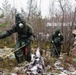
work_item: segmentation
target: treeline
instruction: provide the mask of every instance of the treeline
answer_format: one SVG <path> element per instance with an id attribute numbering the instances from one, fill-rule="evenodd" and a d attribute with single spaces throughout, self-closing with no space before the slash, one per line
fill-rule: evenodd
<path id="1" fill-rule="evenodd" d="M 26 11 L 22 8 L 21 7 L 21 12 L 25 17 L 26 22 L 28 23 L 33 27 L 35 35 L 36 35 L 36 39 L 35 39 L 37 43 L 42 42 L 42 40 L 46 42 L 48 40 L 49 40 L 49 38 L 47 40 L 47 36 L 48 37 L 47 34 L 49 34 L 49 36 L 50 37 L 52 33 L 53 33 L 56 28 L 60 27 L 62 34 L 63 32 L 64 38 L 63 52 L 64 52 L 68 51 L 67 52 L 68 55 L 72 45 L 73 40 L 72 42 L 72 30 L 75 28 L 76 24 L 76 7 L 71 5 L 72 4 L 68 1 L 70 0 L 58 0 L 50 1 L 48 9 L 49 11 L 49 16 L 44 18 L 43 17 L 42 15 L 41 4 L 42 1 L 40 1 L 40 5 L 38 8 L 37 1 L 38 0 L 28 0 L 28 4 L 27 11 Z M 17 13 L 17 9 L 16 8 L 11 6 L 11 4 L 9 4 L 8 0 L 4 0 L 3 5 L 2 3 L 2 8 L 0 8 L 1 13 L 2 12 L 0 16 L 0 33 L 1 33 L 6 30 L 13 26 L 15 23 L 15 14 Z M 6 45 L 10 45 L 9 43 L 11 42 L 12 45 L 10 46 L 12 47 L 14 46 L 16 39 L 16 34 L 12 35 L 10 36 L 12 37 L 8 37 L 3 40 L 3 43 L 1 39 L 0 42 L 0 43 L 4 45 L 0 45 L 2 48 L 5 44 L 6 47 Z M 56 7 L 56 3 L 58 4 Z M 47 12 L 46 10 L 45 12 Z M 48 24 L 49 22 L 49 26 Z"/>

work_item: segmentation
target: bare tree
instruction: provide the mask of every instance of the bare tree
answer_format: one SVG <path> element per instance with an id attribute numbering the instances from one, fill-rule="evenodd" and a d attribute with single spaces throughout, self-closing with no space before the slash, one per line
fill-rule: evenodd
<path id="1" fill-rule="evenodd" d="M 8 0 L 4 0 L 3 4 L 2 5 L 3 7 L 2 8 L 4 12 L 4 16 L 7 17 L 8 17 L 11 10 L 11 6 L 8 2 Z"/>
<path id="2" fill-rule="evenodd" d="M 72 23 L 70 27 L 70 31 L 68 41 L 67 40 L 68 46 L 68 50 L 67 48 L 68 52 L 67 50 L 67 55 L 69 55 L 70 49 L 72 45 L 72 31 L 74 27 L 76 15 L 76 8 L 75 6 L 75 11 L 73 16 Z"/>
<path id="3" fill-rule="evenodd" d="M 33 0 L 29 0 L 28 3 L 28 16 L 27 20 L 29 21 L 31 12 L 32 6 L 32 4 Z"/>
<path id="4" fill-rule="evenodd" d="M 52 27 L 52 33 L 54 30 L 54 18 L 53 18 L 55 14 L 55 0 L 49 3 L 49 11 L 51 20 L 50 18 L 50 20 Z"/>
<path id="5" fill-rule="evenodd" d="M 75 12 L 76 11 L 72 10 L 72 7 L 70 3 L 69 4 L 69 0 L 58 0 L 57 2 L 59 3 L 59 7 L 55 7 L 55 2 L 57 1 L 53 1 L 53 3 L 51 3 L 50 8 L 50 15 L 52 15 L 50 19 L 50 23 L 51 22 L 53 28 L 52 29 L 54 28 L 55 29 L 53 25 L 56 24 L 58 27 L 58 24 L 60 28 L 61 26 L 61 30 L 64 36 L 64 43 L 63 48 L 63 52 L 66 51 L 69 56 L 69 52 L 72 45 L 72 37 L 71 33 L 74 27 L 75 21 L 75 16 L 76 18 L 75 13 Z M 58 8 L 58 9 L 57 10 L 57 8 Z M 53 23 L 54 24 L 52 24 L 52 23 Z"/>
<path id="6" fill-rule="evenodd" d="M 65 14 L 68 1 L 68 0 L 67 1 L 63 0 L 59 0 L 58 2 L 59 2 L 61 10 L 62 10 L 62 23 L 61 21 L 62 27 L 62 34 L 63 32 L 63 27 Z"/>

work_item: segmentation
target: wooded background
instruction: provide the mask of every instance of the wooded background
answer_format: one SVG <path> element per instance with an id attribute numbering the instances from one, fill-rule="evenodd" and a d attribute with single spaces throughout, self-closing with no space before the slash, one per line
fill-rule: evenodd
<path id="1" fill-rule="evenodd" d="M 27 6 L 28 12 L 27 12 L 22 8 L 21 7 L 21 12 L 24 16 L 27 23 L 28 23 L 33 27 L 34 31 L 34 32 L 36 36 L 35 40 L 37 44 L 41 42 L 45 43 L 45 47 L 47 45 L 46 43 L 50 41 L 51 34 L 53 33 L 56 28 L 60 28 L 62 33 L 64 37 L 64 43 L 62 47 L 62 52 L 67 52 L 68 56 L 69 54 L 69 52 L 72 47 L 73 39 L 72 34 L 72 30 L 76 28 L 76 7 L 74 6 L 72 7 L 68 0 L 59 0 L 57 1 L 59 5 L 59 9 L 58 10 L 56 6 L 55 5 L 56 0 L 55 2 L 55 0 L 49 4 L 49 15 L 50 13 L 49 17 L 47 17 L 43 18 L 41 12 L 41 0 L 40 2 L 39 9 L 37 6 L 37 1 L 35 0 L 28 0 L 28 8 Z M 0 33 L 1 33 L 9 29 L 14 25 L 15 25 L 15 14 L 17 13 L 17 9 L 15 7 L 11 7 L 11 4 L 8 3 L 8 0 L 4 0 L 3 5 L 2 3 L 2 8 L 0 8 L 0 12 L 3 12 L 0 15 Z M 11 36 L 4 39 L 0 40 L 0 47 L 8 46 L 9 47 L 14 47 L 16 40 L 16 34 L 15 34 L 11 35 Z"/>

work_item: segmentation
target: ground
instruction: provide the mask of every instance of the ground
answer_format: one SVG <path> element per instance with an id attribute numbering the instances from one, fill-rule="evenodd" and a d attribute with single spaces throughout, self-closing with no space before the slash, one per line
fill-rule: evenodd
<path id="1" fill-rule="evenodd" d="M 54 58 L 50 56 L 50 52 L 48 49 L 46 54 L 44 49 L 43 51 L 44 53 L 43 54 L 45 65 L 45 70 L 44 75 L 76 75 L 76 58 L 71 56 L 67 56 L 65 53 L 61 53 L 60 57 L 58 58 Z M 14 58 L 13 53 L 9 58 L 9 56 L 2 61 L 0 61 L 0 75 L 4 75 L 2 74 L 7 75 L 26 75 L 23 71 L 24 66 L 27 64 L 30 64 L 26 62 L 24 64 L 19 67 L 17 67 L 17 63 L 15 59 Z M 8 53 L 9 48 L 6 48 L 6 49 Z"/>

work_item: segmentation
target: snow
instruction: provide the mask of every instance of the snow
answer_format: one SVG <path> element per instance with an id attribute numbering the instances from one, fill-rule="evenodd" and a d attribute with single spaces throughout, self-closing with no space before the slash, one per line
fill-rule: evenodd
<path id="1" fill-rule="evenodd" d="M 36 57 L 40 57 L 40 48 L 38 47 L 36 51 Z"/>
<path id="2" fill-rule="evenodd" d="M 62 72 L 60 72 L 62 73 L 58 75 L 68 75 L 66 73 Z"/>
<path id="3" fill-rule="evenodd" d="M 12 75 L 16 75 L 18 74 L 12 73 L 10 74 Z"/>
<path id="4" fill-rule="evenodd" d="M 62 60 L 64 60 L 63 57 L 64 56 L 59 56 L 61 57 L 57 60 L 55 60 L 57 61 L 53 64 L 55 68 L 53 70 L 52 68 L 52 64 L 48 64 L 46 68 L 45 67 L 45 71 L 42 67 L 42 65 L 43 64 L 45 63 L 42 63 L 41 65 L 40 60 L 41 62 L 45 62 L 44 61 L 41 57 L 42 57 L 40 54 L 40 48 L 38 47 L 35 54 L 31 54 L 31 63 L 28 63 L 29 66 L 30 64 L 31 66 L 32 64 L 31 68 L 30 69 L 33 74 L 38 74 L 37 70 L 39 69 L 37 68 L 40 68 L 42 72 L 46 74 L 47 75 L 52 75 L 50 74 L 57 75 L 72 75 L 70 74 L 75 75 L 76 75 L 76 71 L 73 70 L 72 72 L 72 68 L 75 68 L 73 67 L 69 64 L 69 69 L 70 67 L 71 71 L 69 70 L 65 70 L 63 66 Z M 25 72 L 27 69 L 28 68 L 24 69 L 24 65 L 22 70 L 22 68 L 23 67 L 15 67 L 13 70 L 14 72 L 11 72 L 10 75 L 18 75 L 16 74 L 18 70 L 19 71 L 21 71 L 19 72 L 23 71 L 24 74 Z M 51 68 L 52 69 L 49 73 L 47 72 L 48 68 Z M 7 73 L 9 72 L 5 71 L 0 74 L 4 75 L 3 74 L 5 75 L 5 73 Z M 9 58 L 15 58 L 13 56 L 15 55 L 11 54 L 13 55 Z M 34 64 L 36 65 L 32 65 L 33 64 L 34 62 L 34 61 L 38 62 Z M 55 72 L 59 71 L 59 74 Z M 42 60 L 39 59 L 40 57 L 41 59 Z M 1 51 L 3 52 L 2 49 Z M 9 48 L 8 47 L 8 49 L 9 49 Z M 26 67 L 26 64 L 25 65 Z M 15 70 L 16 71 L 14 71 L 14 70 Z M 43 72 L 43 70 L 44 70 L 44 71 Z M 7 74 L 7 75 L 8 75 L 9 74 Z"/>

